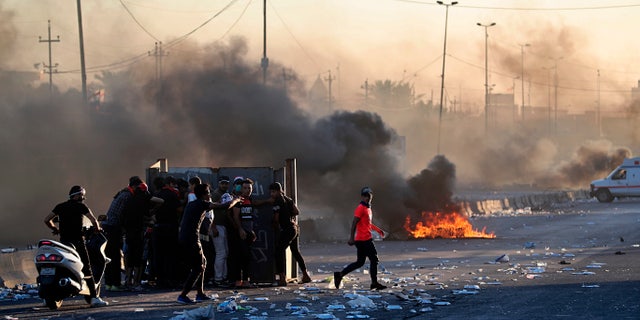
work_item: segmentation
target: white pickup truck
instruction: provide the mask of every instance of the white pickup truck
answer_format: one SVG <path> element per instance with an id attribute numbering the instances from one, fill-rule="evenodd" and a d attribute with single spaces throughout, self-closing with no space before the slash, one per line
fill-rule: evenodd
<path id="1" fill-rule="evenodd" d="M 592 181 L 590 187 L 590 194 L 592 197 L 596 197 L 599 202 L 610 202 L 617 197 L 640 197 L 640 157 L 624 159 L 622 166 L 621 165 L 611 172 L 606 178 Z"/>

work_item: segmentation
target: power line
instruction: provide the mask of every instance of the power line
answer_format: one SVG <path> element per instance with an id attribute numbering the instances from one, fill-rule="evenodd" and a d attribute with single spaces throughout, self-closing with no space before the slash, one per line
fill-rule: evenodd
<path id="1" fill-rule="evenodd" d="M 185 40 L 191 35 L 206 25 L 214 19 L 224 12 L 234 4 L 238 0 L 231 0 L 228 4 L 200 25 L 191 31 L 180 37 L 174 40 L 173 40 L 167 44 L 167 47 L 171 47 Z"/>
<path id="2" fill-rule="evenodd" d="M 450 54 L 446 54 L 453 59 L 478 69 L 483 69 L 483 67 L 479 65 L 469 62 L 457 57 Z M 582 91 L 587 92 L 598 91 L 591 88 L 585 88 L 565 86 L 558 86 L 558 88 L 569 90 Z M 514 75 L 511 75 L 506 72 L 495 71 L 495 69 L 489 73 L 501 76 L 512 79 Z M 601 90 L 601 92 L 618 93 L 625 93 L 630 90 Z M 546 86 L 549 84 L 535 81 L 527 81 L 532 84 L 538 86 Z"/>
<path id="3" fill-rule="evenodd" d="M 97 66 L 87 67 L 87 72 L 97 72 L 104 71 L 112 69 L 117 69 L 125 67 L 133 64 L 138 62 L 148 56 L 148 51 L 137 55 L 123 60 L 114 62 L 109 64 L 101 65 Z M 238 0 L 231 0 L 228 4 L 214 15 L 199 26 L 186 34 L 170 42 L 166 47 L 170 47 L 174 46 L 180 42 L 185 40 L 191 35 L 203 27 L 229 8 L 234 3 Z M 70 70 L 59 72 L 60 73 L 76 73 L 80 71 L 76 69 L 74 70 Z"/>
<path id="4" fill-rule="evenodd" d="M 129 9 L 124 3 L 122 0 L 119 1 L 126 11 L 141 29 L 144 31 L 151 37 L 155 40 L 159 42 L 161 41 L 158 39 L 152 34 L 140 23 Z"/>
<path id="5" fill-rule="evenodd" d="M 269 2 L 271 7 L 272 8 L 276 15 L 282 23 L 285 28 L 290 35 L 298 45 L 306 56 L 315 64 L 317 68 L 320 68 L 319 64 L 316 62 L 302 45 L 291 31 L 290 29 L 284 20 L 273 5 L 273 2 Z"/>
<path id="6" fill-rule="evenodd" d="M 618 9 L 623 8 L 640 7 L 640 4 L 626 4 L 624 5 L 608 5 L 604 6 L 582 7 L 559 7 L 547 8 L 525 7 L 499 7 L 463 5 L 459 5 L 458 8 L 482 9 L 491 10 L 502 10 L 525 11 L 566 11 L 589 10 Z M 434 6 L 438 4 L 435 3 L 411 0 L 395 0 L 393 1 L 411 3 Z"/>

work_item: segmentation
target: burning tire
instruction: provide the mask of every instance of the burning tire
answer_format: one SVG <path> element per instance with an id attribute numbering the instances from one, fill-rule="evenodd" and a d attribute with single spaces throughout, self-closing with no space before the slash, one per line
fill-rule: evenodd
<path id="1" fill-rule="evenodd" d="M 611 202 L 613 201 L 613 197 L 608 189 L 601 189 L 599 190 L 598 190 L 595 196 L 599 202 L 606 203 Z"/>

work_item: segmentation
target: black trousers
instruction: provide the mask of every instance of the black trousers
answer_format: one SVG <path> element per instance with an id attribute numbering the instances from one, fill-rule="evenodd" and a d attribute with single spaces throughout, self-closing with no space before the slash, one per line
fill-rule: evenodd
<path id="1" fill-rule="evenodd" d="M 205 258 L 210 263 L 207 263 L 204 275 L 204 279 L 205 283 L 210 280 L 213 280 L 215 272 L 214 271 L 215 249 L 212 241 L 205 241 L 201 241 L 202 250 Z M 209 238 L 210 240 L 213 238 Z"/>
<path id="2" fill-rule="evenodd" d="M 298 242 L 299 235 L 298 230 L 299 229 L 291 227 L 293 228 L 285 228 L 280 232 L 278 242 L 275 249 L 275 257 L 276 273 L 284 273 L 286 270 L 285 264 L 286 262 L 286 249 L 290 248 L 293 257 L 302 271 L 306 271 L 306 265 L 303 257 L 300 252 Z"/>
<path id="3" fill-rule="evenodd" d="M 153 244 L 154 269 L 157 277 L 157 283 L 159 287 L 174 287 L 177 283 L 177 264 L 179 259 L 178 246 L 178 227 L 174 225 L 162 224 L 154 225 L 154 229 L 152 234 Z"/>
<path id="4" fill-rule="evenodd" d="M 379 261 L 376 249 L 372 239 L 364 241 L 355 241 L 355 245 L 357 250 L 357 261 L 354 262 L 345 267 L 342 271 L 342 274 L 345 275 L 363 266 L 365 262 L 366 258 L 368 258 L 370 262 L 370 272 L 371 280 L 373 284 L 377 283 L 377 266 Z"/>
<path id="5" fill-rule="evenodd" d="M 104 278 L 105 280 L 105 285 L 114 286 L 121 286 L 122 258 L 123 236 L 121 228 L 117 226 L 103 225 L 103 227 L 107 241 L 105 252 L 106 256 L 111 260 L 106 266 Z"/>
<path id="6" fill-rule="evenodd" d="M 196 284 L 198 289 L 203 289 L 204 273 L 207 263 L 207 261 L 203 253 L 203 249 L 198 243 L 186 244 L 182 243 L 180 246 L 186 264 L 190 271 L 185 281 L 183 289 L 186 291 L 190 291 Z"/>
<path id="7" fill-rule="evenodd" d="M 228 237 L 229 253 L 228 264 L 229 262 L 228 275 L 230 281 L 245 281 L 249 280 L 251 260 L 251 243 L 246 240 L 241 239 L 238 232 L 233 228 L 229 228 L 230 231 Z"/>
<path id="8" fill-rule="evenodd" d="M 88 252 L 86 246 L 84 239 L 69 241 L 60 241 L 62 242 L 71 243 L 76 248 L 76 252 L 78 253 L 83 264 L 82 272 L 85 280 L 89 289 L 91 297 L 97 297 L 97 291 L 95 286 L 95 282 L 93 277 L 91 265 Z"/>

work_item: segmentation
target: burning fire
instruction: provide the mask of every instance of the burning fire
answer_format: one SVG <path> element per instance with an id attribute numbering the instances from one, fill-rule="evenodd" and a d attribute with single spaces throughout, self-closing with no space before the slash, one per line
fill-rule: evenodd
<path id="1" fill-rule="evenodd" d="M 414 238 L 422 239 L 425 238 L 495 238 L 494 232 L 488 233 L 485 232 L 486 227 L 479 231 L 473 228 L 473 227 L 465 216 L 457 212 L 446 213 L 436 212 L 422 212 L 421 219 L 412 228 L 411 217 L 407 215 L 404 226 L 405 230 Z"/>

